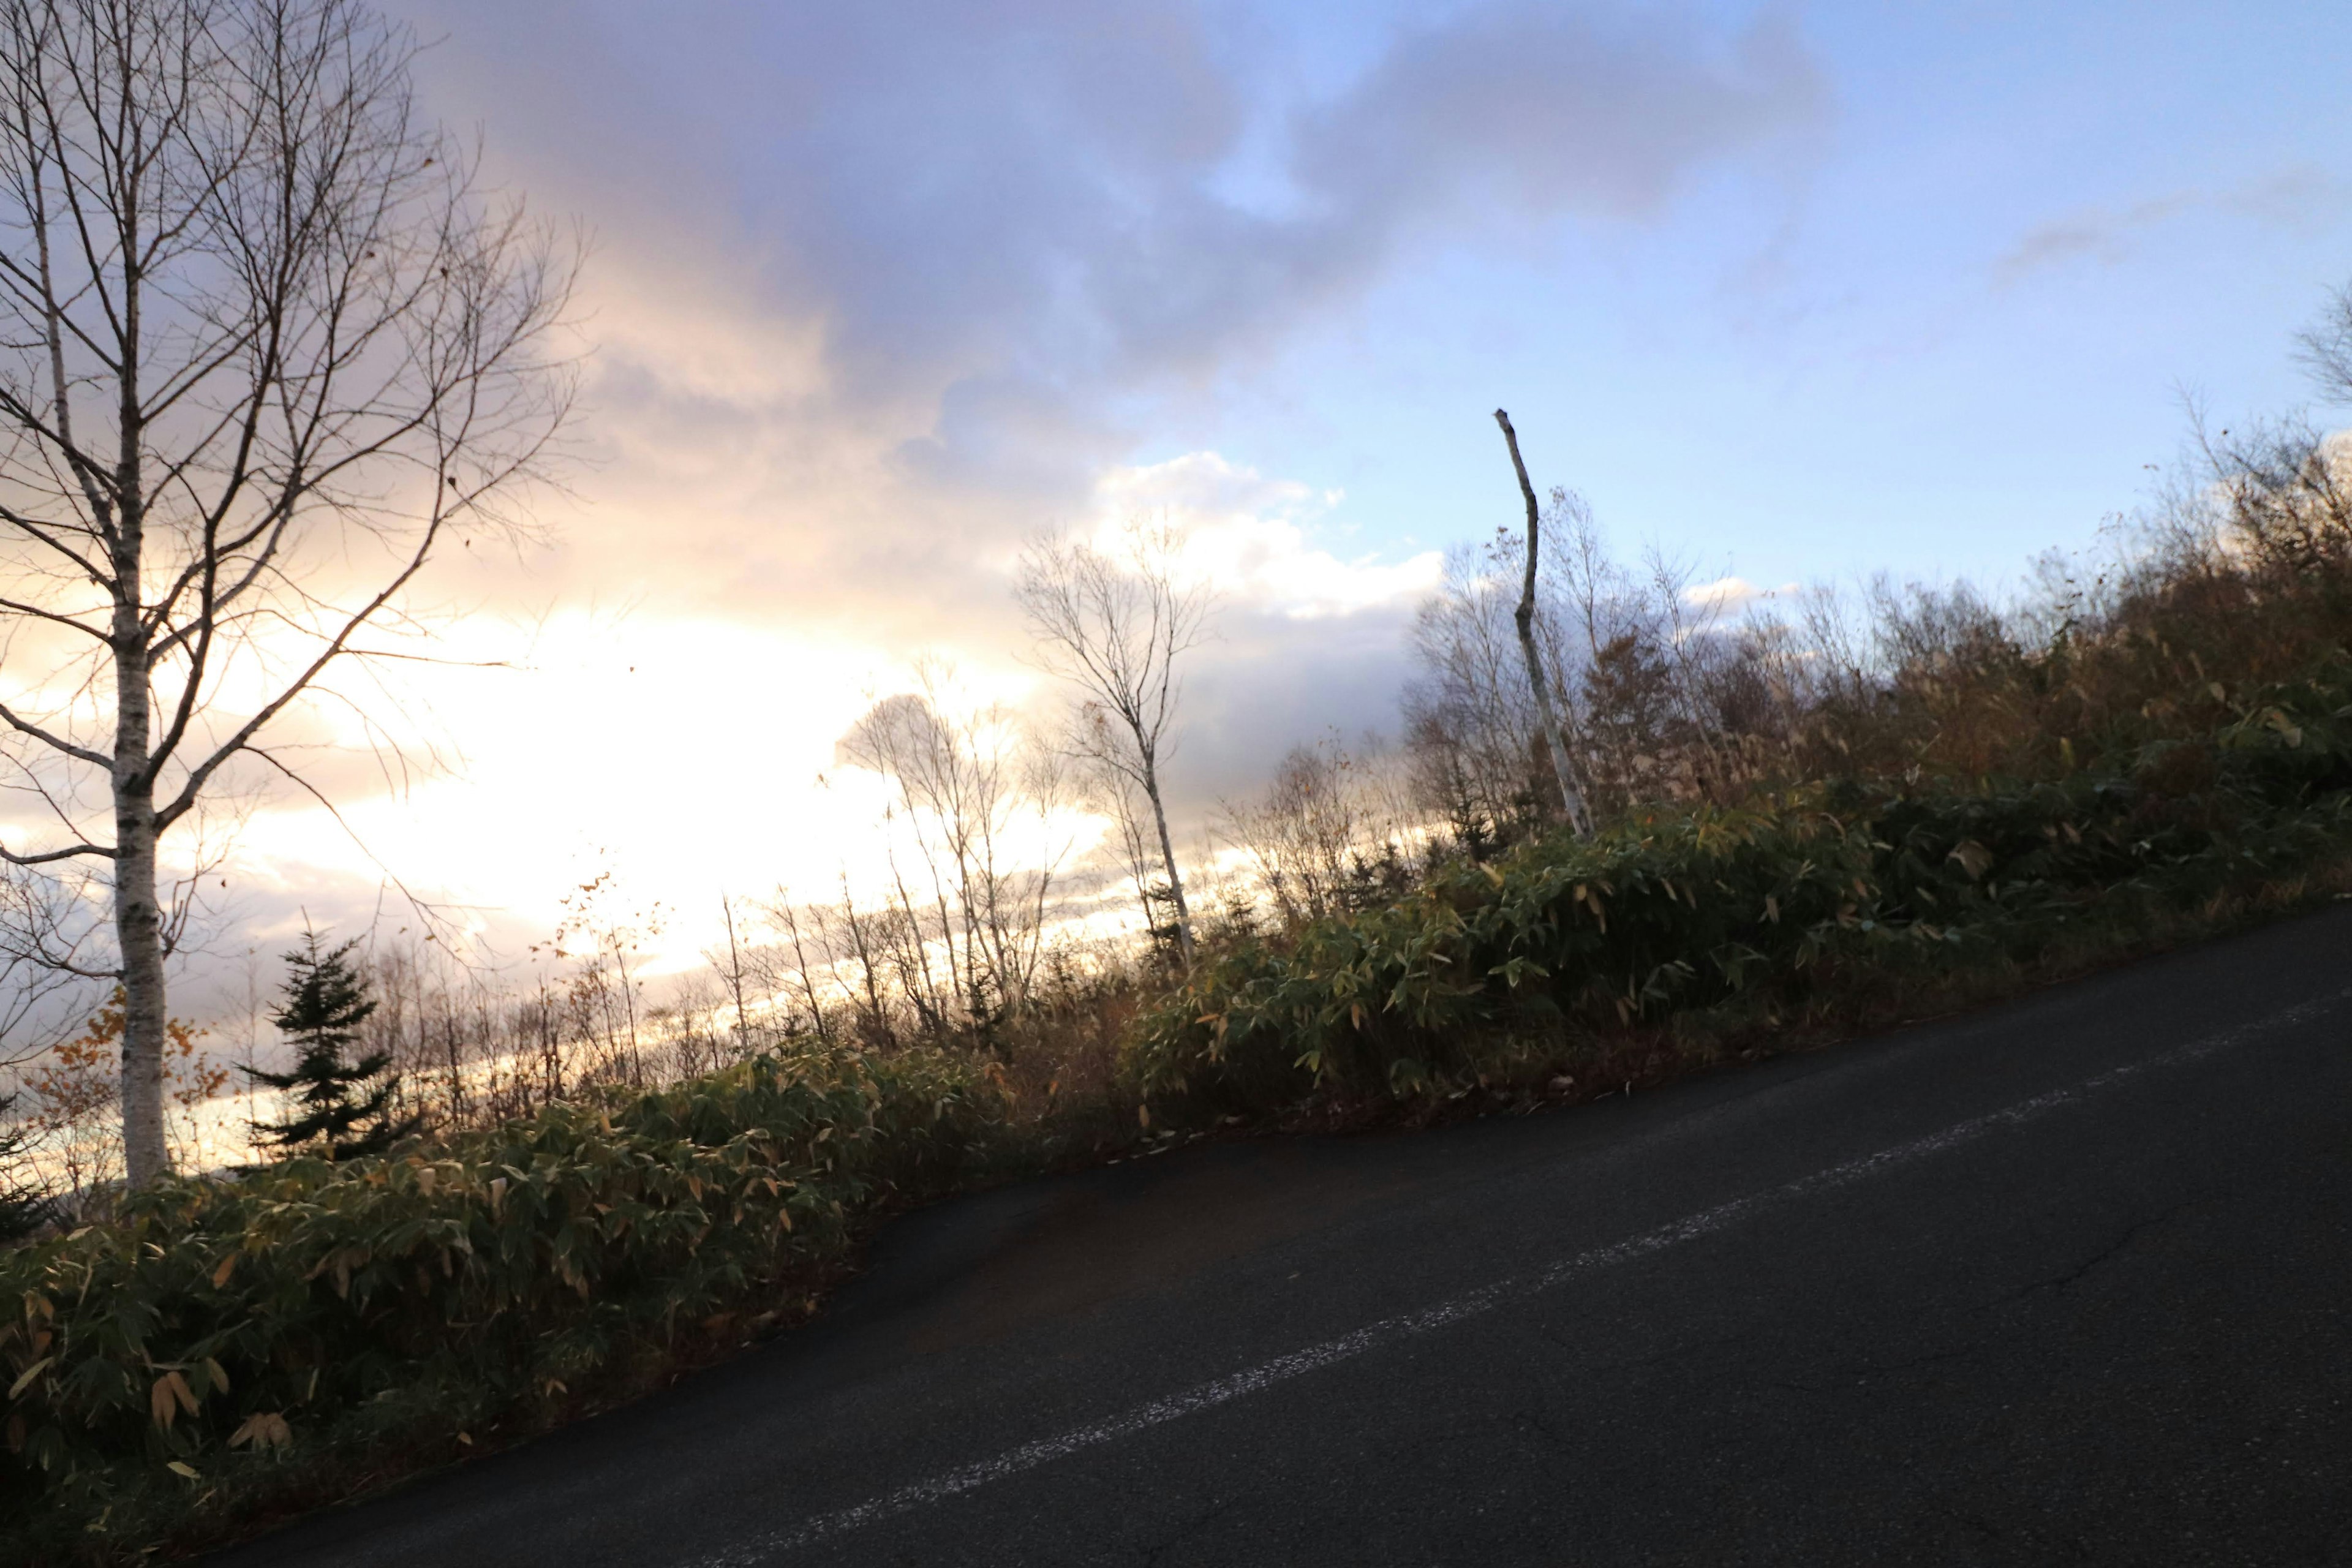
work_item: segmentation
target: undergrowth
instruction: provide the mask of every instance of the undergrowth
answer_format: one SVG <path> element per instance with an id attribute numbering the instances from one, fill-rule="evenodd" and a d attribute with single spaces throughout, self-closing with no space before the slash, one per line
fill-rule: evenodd
<path id="1" fill-rule="evenodd" d="M 2047 782 L 1832 783 L 1761 797 L 1750 806 L 1643 814 L 1587 841 L 1563 836 L 1535 842 L 1494 863 L 1454 865 L 1388 907 L 1311 922 L 1283 939 L 1243 942 L 1214 957 L 1139 1020 L 1129 1039 L 1129 1070 L 1174 1117 L 1271 1113 L 1320 1096 L 1424 1098 L 1524 1079 L 1538 1069 L 1570 1072 L 1634 1029 L 1681 1017 L 1720 1030 L 1853 1007 L 1859 994 L 1935 988 L 1954 973 L 2003 971 L 2060 945 L 2114 948 L 2236 889 L 2289 878 L 2341 856 L 2352 821 L 2352 664 L 2338 655 L 2302 679 L 2260 689 L 2208 735 L 2153 740 Z"/>
<path id="2" fill-rule="evenodd" d="M 175 1178 L 136 1193 L 110 1221 L 0 1255 L 0 1298 L 13 1309 L 0 1339 L 9 1382 L 0 1542 L 8 1562 L 120 1559 L 164 1538 L 200 1539 L 227 1521 L 325 1498 L 383 1475 L 388 1453 L 417 1464 L 454 1456 L 496 1426 L 526 1430 L 634 1388 L 684 1353 L 740 1342 L 793 1308 L 792 1284 L 811 1282 L 844 1254 L 863 1215 L 989 1178 L 1008 1150 L 1003 1095 L 985 1070 L 941 1054 L 809 1050 L 753 1060 L 661 1092 L 549 1108 L 531 1119 L 339 1164 L 300 1158 L 230 1179 Z"/>

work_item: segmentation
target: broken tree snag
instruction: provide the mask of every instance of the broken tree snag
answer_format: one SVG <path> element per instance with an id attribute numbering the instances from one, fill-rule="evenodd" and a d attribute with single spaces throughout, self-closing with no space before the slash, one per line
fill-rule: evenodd
<path id="1" fill-rule="evenodd" d="M 1559 805 L 1570 827 L 1580 835 L 1590 830 L 1582 801 L 1571 781 L 1569 740 L 1559 722 L 1534 634 L 1540 525 L 1538 502 L 1523 461 L 1514 428 L 1506 411 L 1498 407 L 1494 416 L 1504 436 L 1526 509 L 1526 563 L 1522 595 L 1515 613 L 1516 626 L 1538 711 L 1538 724 L 1536 746 L 1542 770 L 1549 772 L 1559 790 Z"/>

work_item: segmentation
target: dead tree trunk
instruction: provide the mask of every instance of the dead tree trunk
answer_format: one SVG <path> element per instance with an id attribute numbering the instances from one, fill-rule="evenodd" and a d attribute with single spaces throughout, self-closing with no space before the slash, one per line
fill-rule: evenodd
<path id="1" fill-rule="evenodd" d="M 1539 550 L 1540 512 L 1537 495 L 1525 468 L 1513 427 L 1506 411 L 1498 408 L 1494 415 L 1504 435 L 1526 509 L 1526 551 L 1523 591 L 1514 616 L 1530 687 L 1537 705 L 1538 723 L 1536 748 L 1543 767 L 1553 774 L 1565 820 L 1580 836 L 1590 833 L 1590 819 L 1571 773 L 1571 753 L 1567 736 L 1560 725 L 1534 633 Z"/>

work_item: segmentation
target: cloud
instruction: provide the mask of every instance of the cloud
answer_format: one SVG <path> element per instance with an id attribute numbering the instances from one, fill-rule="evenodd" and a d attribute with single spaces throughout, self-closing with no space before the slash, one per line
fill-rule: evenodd
<path id="1" fill-rule="evenodd" d="M 1763 601 L 1798 592 L 1801 585 L 1793 582 L 1773 588 L 1761 587 L 1736 575 L 1728 575 L 1714 581 L 1686 587 L 1680 595 L 1686 605 L 1727 617 L 1743 614 L 1751 606 Z"/>
<path id="2" fill-rule="evenodd" d="M 1248 610 L 1296 620 L 1322 619 L 1418 600 L 1435 585 L 1443 570 L 1440 552 L 1424 552 L 1400 563 L 1382 563 L 1371 554 L 1348 561 L 1310 544 L 1305 528 L 1327 517 L 1343 499 L 1339 491 L 1318 491 L 1295 481 L 1271 480 L 1205 450 L 1150 466 L 1113 468 L 1097 484 L 1097 506 L 1106 537 L 1135 517 L 1158 519 L 1178 525 L 1186 536 L 1185 570 L 1216 584 L 1226 600 Z"/>
<path id="3" fill-rule="evenodd" d="M 1992 264 L 1995 285 L 2008 287 L 2037 272 L 2087 258 L 2111 267 L 2127 258 L 2146 234 L 2196 213 L 2216 213 L 2273 227 L 2299 227 L 2329 221 L 2352 207 L 2352 187 L 2319 170 L 2297 169 L 2220 190 L 2186 189 L 2145 199 L 2118 209 L 2095 206 L 2035 226 Z"/>
<path id="4" fill-rule="evenodd" d="M 1729 575 L 1715 581 L 1688 587 L 1682 594 L 1683 600 L 1693 606 L 1725 614 L 1738 611 L 1768 592 L 1736 575 Z"/>
<path id="5" fill-rule="evenodd" d="M 1128 400 L 1190 387 L 1363 294 L 1410 252 L 1508 226 L 1584 215 L 1622 221 L 1654 215 L 1699 168 L 1763 148 L 1822 110 L 1821 73 L 1780 12 L 1727 33 L 1686 8 L 1497 3 L 1465 5 L 1402 29 L 1361 21 L 1368 66 L 1310 89 L 1264 29 L 1186 0 L 1049 0 L 775 9 L 703 0 L 656 8 L 608 0 L 515 0 L 441 12 L 430 26 L 463 46 L 431 57 L 445 102 L 501 106 L 491 131 L 501 165 L 545 201 L 584 213 L 600 235 L 600 262 L 637 302 L 601 307 L 614 331 L 598 401 L 662 435 L 665 453 L 838 466 L 796 493 L 831 500 L 849 479 L 895 496 L 898 529 L 947 522 L 960 532 L 998 532 L 1013 515 L 1083 500 L 1092 472 L 1132 444 Z M 792 421 L 824 438 L 797 452 L 777 430 L 736 432 L 736 415 Z M 786 375 L 760 374 L 764 345 L 779 342 Z"/>
<path id="6" fill-rule="evenodd" d="M 635 894 L 683 911 L 665 942 L 690 953 L 725 887 L 825 885 L 866 845 L 877 804 L 831 770 L 831 743 L 916 652 L 942 651 L 994 689 L 1026 689 L 1004 565 L 1025 533 L 1160 509 L 1192 523 L 1196 564 L 1229 588 L 1221 637 L 1188 673 L 1188 727 L 1171 787 L 1194 819 L 1298 739 L 1391 721 L 1410 614 L 1438 563 L 1349 551 L 1342 498 L 1203 452 L 1139 463 L 1144 430 L 1443 247 L 1572 221 L 1644 222 L 1712 165 L 1761 155 L 1822 110 L 1821 74 L 1780 14 L 1727 29 L 1694 7 L 1474 2 L 1399 27 L 1367 11 L 1345 18 L 1347 68 L 1309 68 L 1265 16 L 1187 0 L 911 0 L 889 6 L 765 6 L 730 0 L 397 1 L 436 44 L 419 65 L 434 111 L 485 133 L 490 177 L 594 234 L 582 307 L 592 355 L 571 493 L 541 498 L 556 542 L 518 558 L 478 550 L 441 566 L 431 594 L 488 612 L 466 623 L 465 658 L 520 660 L 520 671 L 417 676 L 410 729 L 463 745 L 465 767 L 397 795 L 356 763 L 336 763 L 334 797 L 375 857 L 427 894 L 470 905 L 506 944 L 543 932 L 556 898 L 604 850 Z M 299 904 L 345 928 L 368 917 L 382 873 L 321 811 L 289 798 L 258 812 L 230 879 L 248 929 L 284 930 Z M 514 629 L 555 606 L 535 642 Z"/>

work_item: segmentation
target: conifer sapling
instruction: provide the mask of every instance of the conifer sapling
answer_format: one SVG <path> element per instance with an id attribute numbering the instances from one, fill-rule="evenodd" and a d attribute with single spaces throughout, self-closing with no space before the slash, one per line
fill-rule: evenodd
<path id="1" fill-rule="evenodd" d="M 272 1016 L 273 1025 L 298 1047 L 296 1065 L 284 1074 L 247 1068 L 255 1081 L 290 1093 L 290 1113 L 280 1121 L 251 1123 L 257 1143 L 289 1152 L 320 1145 L 336 1161 L 381 1152 L 422 1127 L 421 1115 L 397 1116 L 393 1108 L 399 1082 L 388 1054 L 377 1050 L 352 1061 L 347 1056 L 358 1040 L 358 1028 L 377 1009 L 365 976 L 350 961 L 356 941 L 322 952 L 318 933 L 306 928 L 304 947 L 283 954 L 290 972 L 282 988 L 285 1003 Z"/>
<path id="2" fill-rule="evenodd" d="M 0 1245 L 31 1236 L 49 1215 L 48 1200 L 26 1167 L 32 1140 L 29 1129 L 11 1115 L 16 1098 L 14 1094 L 0 1096 Z"/>

